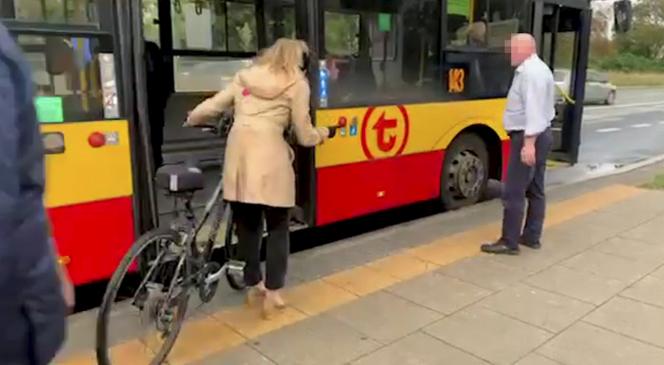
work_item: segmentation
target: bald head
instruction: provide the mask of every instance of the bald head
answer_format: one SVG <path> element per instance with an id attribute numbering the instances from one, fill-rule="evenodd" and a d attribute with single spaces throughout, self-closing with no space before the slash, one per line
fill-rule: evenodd
<path id="1" fill-rule="evenodd" d="M 511 64 L 516 67 L 522 63 L 532 55 L 536 53 L 536 42 L 533 36 L 529 34 L 525 33 L 519 33 L 512 36 L 509 43 L 509 49 L 511 61 Z"/>

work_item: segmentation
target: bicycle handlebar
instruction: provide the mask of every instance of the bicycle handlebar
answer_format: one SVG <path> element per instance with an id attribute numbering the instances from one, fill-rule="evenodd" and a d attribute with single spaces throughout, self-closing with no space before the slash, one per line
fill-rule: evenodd
<path id="1" fill-rule="evenodd" d="M 202 130 L 204 132 L 210 133 L 222 137 L 229 134 L 233 119 L 232 115 L 225 114 L 220 117 L 218 121 L 214 124 L 210 123 L 194 125 L 186 125 L 186 119 L 183 126 Z"/>

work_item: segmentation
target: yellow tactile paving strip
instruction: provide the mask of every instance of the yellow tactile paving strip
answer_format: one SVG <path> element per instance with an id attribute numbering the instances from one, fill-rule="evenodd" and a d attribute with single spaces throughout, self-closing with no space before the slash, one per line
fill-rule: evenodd
<path id="1" fill-rule="evenodd" d="M 479 243 L 494 239 L 499 229 L 499 223 L 493 223 L 442 238 L 425 245 L 399 252 L 373 262 L 329 275 L 323 278 L 296 286 L 286 291 L 286 297 L 290 305 L 283 313 L 268 321 L 262 320 L 254 308 L 240 307 L 221 310 L 208 317 L 187 321 L 169 358 L 169 365 L 189 365 L 215 354 L 219 354 L 260 336 L 322 313 L 400 282 L 411 279 L 462 259 L 480 254 Z M 549 206 L 545 228 L 557 225 L 640 194 L 642 190 L 631 186 L 613 185 Z M 114 365 L 137 364 L 146 364 L 145 349 L 137 339 L 114 347 L 112 354 Z M 62 360 L 57 365 L 87 365 L 96 364 L 93 353 L 89 352 Z"/>

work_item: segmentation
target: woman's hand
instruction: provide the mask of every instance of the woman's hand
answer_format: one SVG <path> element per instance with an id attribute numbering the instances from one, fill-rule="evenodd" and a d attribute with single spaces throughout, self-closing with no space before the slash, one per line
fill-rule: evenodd
<path id="1" fill-rule="evenodd" d="M 190 120 L 191 115 L 191 111 L 189 111 L 187 112 L 187 116 L 185 120 L 185 121 L 182 126 L 185 127 L 191 127 L 193 125 Z"/>

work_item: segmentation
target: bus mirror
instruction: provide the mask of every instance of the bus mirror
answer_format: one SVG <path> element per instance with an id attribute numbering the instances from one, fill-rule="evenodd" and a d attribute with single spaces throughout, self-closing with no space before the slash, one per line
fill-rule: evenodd
<path id="1" fill-rule="evenodd" d="M 45 46 L 46 70 L 51 75 L 60 75 L 70 70 L 73 60 L 74 52 L 69 42 L 63 38 L 59 37 L 47 37 Z"/>
<path id="2" fill-rule="evenodd" d="M 628 32 L 631 28 L 633 15 L 632 10 L 632 5 L 630 0 L 619 0 L 614 3 L 614 14 L 615 28 L 616 32 L 623 33 Z"/>

